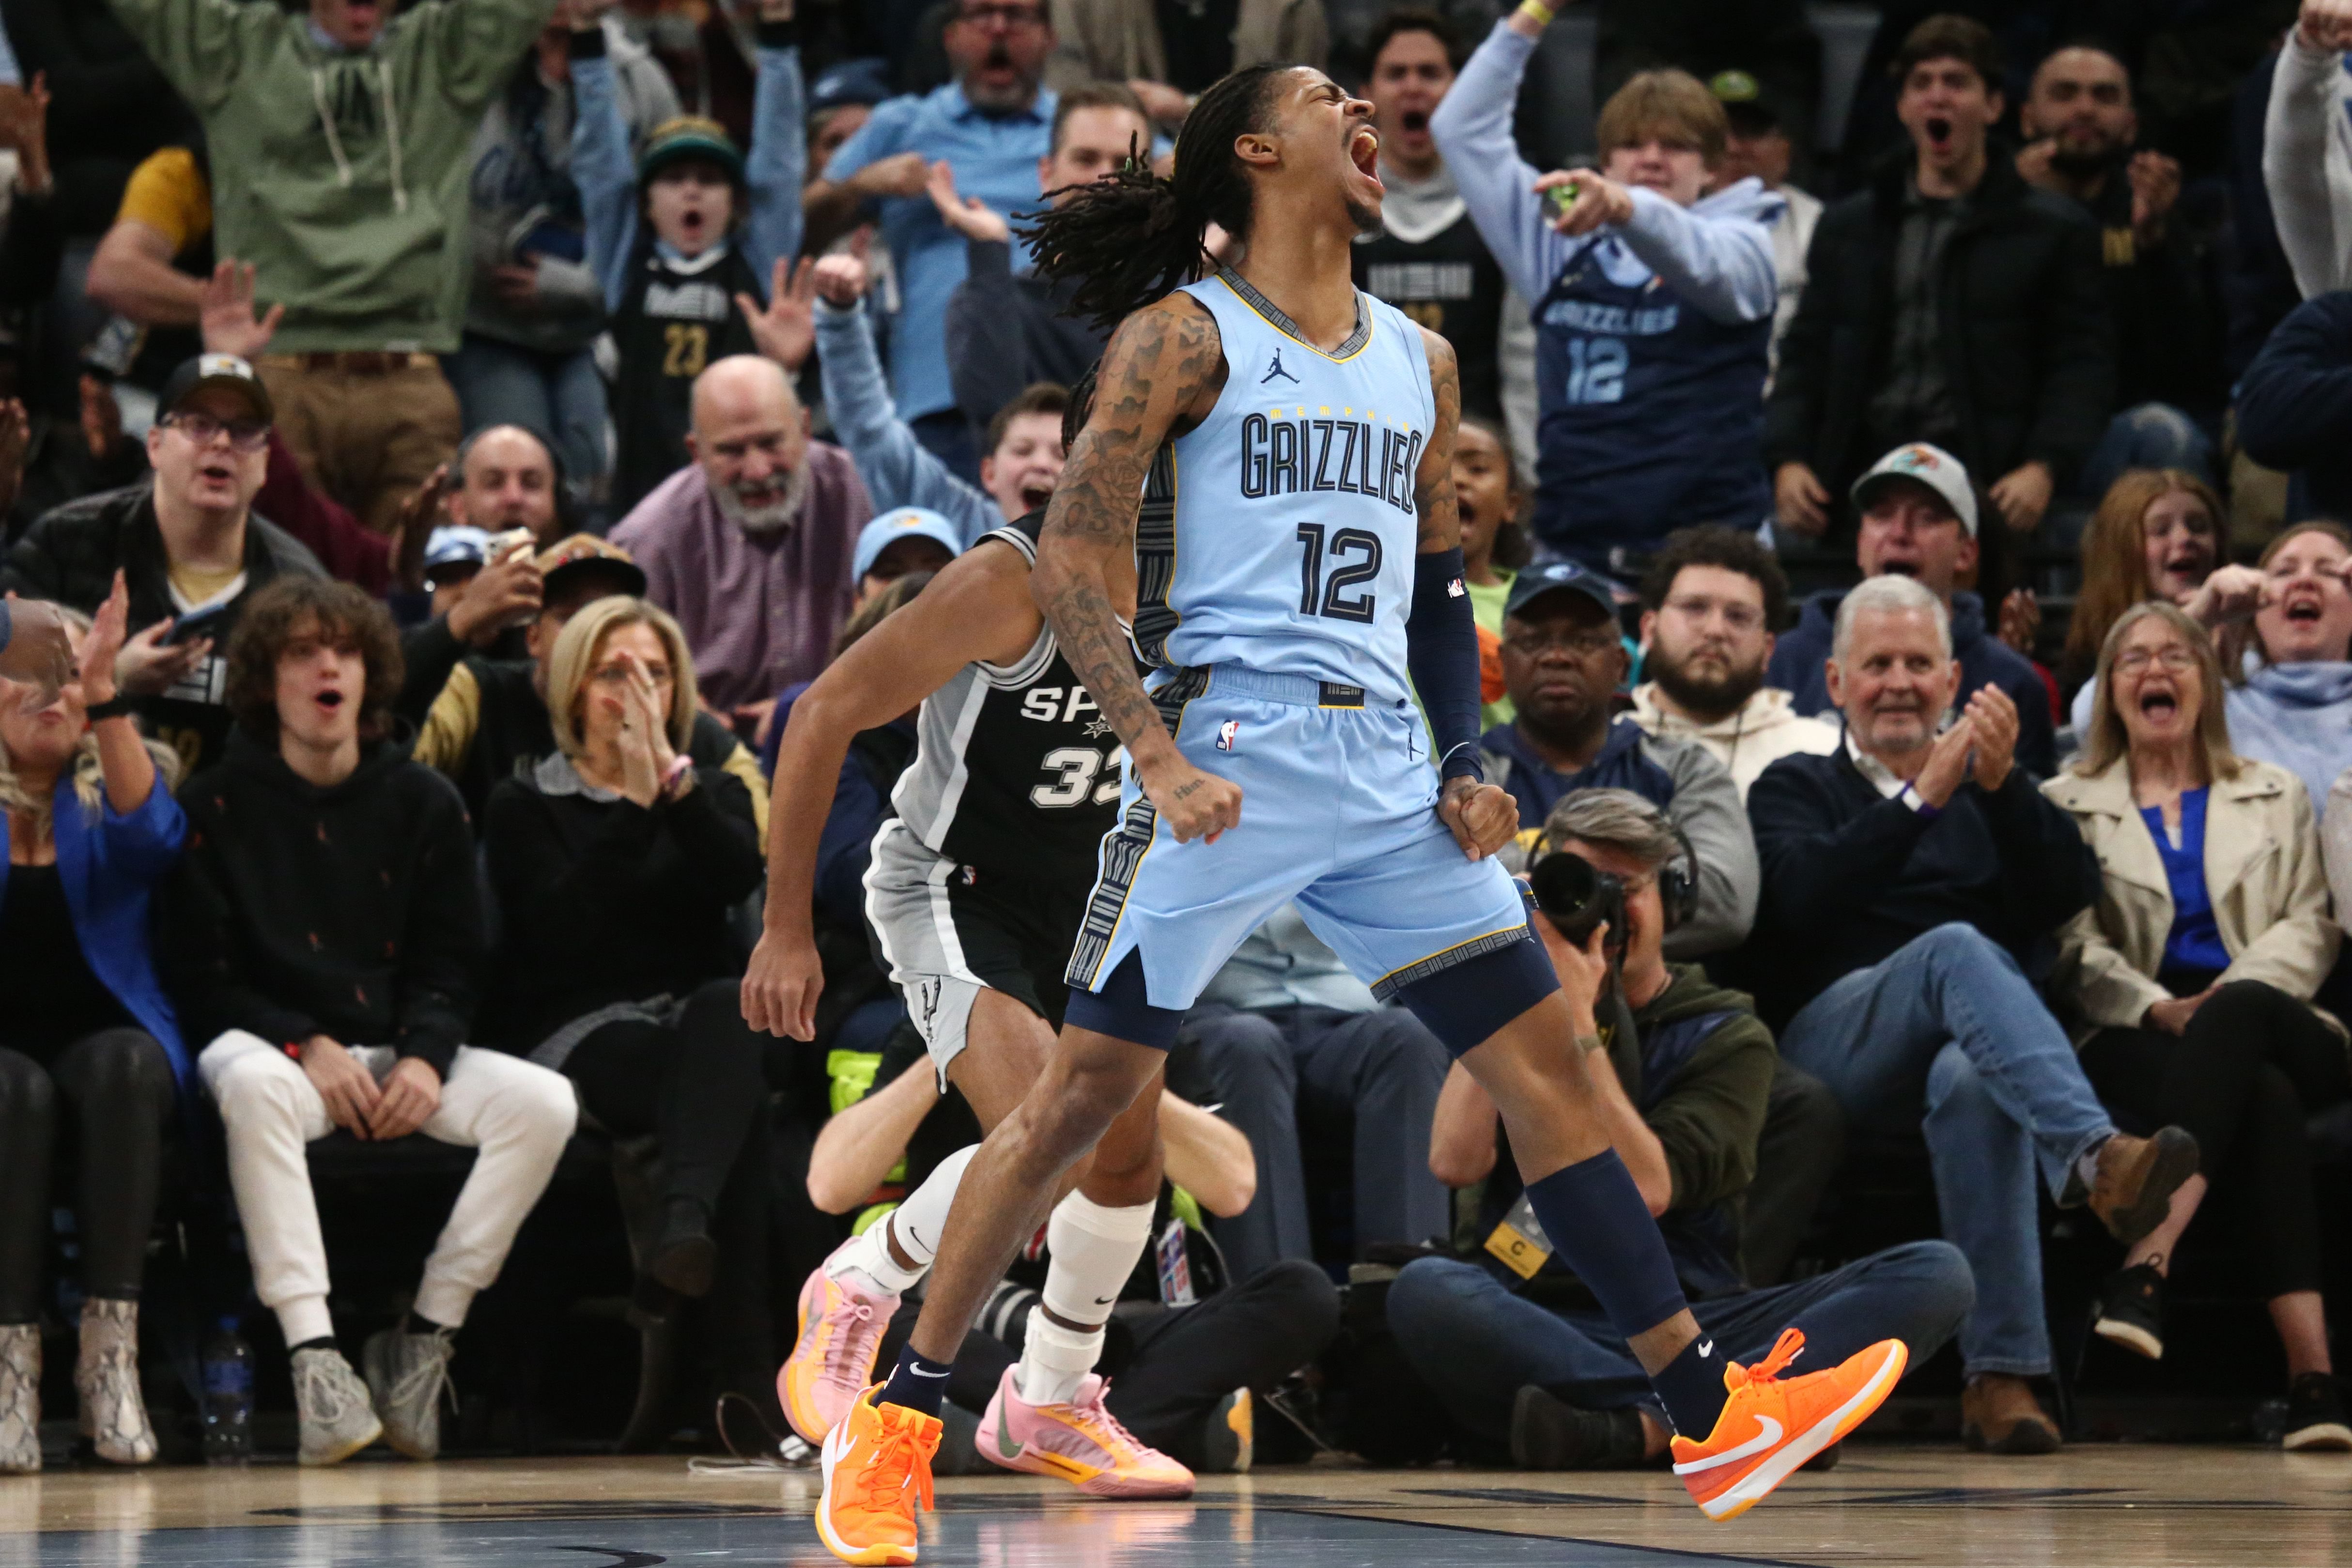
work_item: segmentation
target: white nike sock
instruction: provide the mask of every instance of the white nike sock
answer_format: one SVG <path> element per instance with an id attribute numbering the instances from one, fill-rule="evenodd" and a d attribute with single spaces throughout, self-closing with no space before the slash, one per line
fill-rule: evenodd
<path id="1" fill-rule="evenodd" d="M 923 1278 L 935 1258 L 945 1220 L 966 1168 L 980 1146 L 976 1144 L 961 1149 L 940 1163 L 921 1185 L 882 1221 L 873 1225 L 827 1267 L 835 1279 L 853 1270 L 862 1273 L 881 1293 L 902 1294 Z M 891 1237 L 915 1264 L 912 1269 L 900 1266 L 887 1244 Z"/>
<path id="2" fill-rule="evenodd" d="M 1057 1204 L 1047 1225 L 1049 1267 L 1042 1295 L 1044 1307 L 1065 1322 L 1093 1325 L 1086 1330 L 1068 1329 L 1046 1320 L 1043 1312 L 1031 1314 L 1017 1382 L 1024 1400 L 1033 1404 L 1067 1403 L 1099 1356 L 1104 1337 L 1101 1327 L 1150 1237 L 1153 1204 L 1113 1208 L 1097 1204 L 1075 1190 Z"/>

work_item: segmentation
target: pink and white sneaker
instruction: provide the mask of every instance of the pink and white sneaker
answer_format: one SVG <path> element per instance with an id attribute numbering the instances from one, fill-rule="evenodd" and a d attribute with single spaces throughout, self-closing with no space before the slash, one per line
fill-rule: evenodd
<path id="1" fill-rule="evenodd" d="M 779 1401 L 792 1426 L 807 1442 L 819 1446 L 870 1384 L 879 1343 L 900 1301 L 896 1292 L 869 1293 L 829 1273 L 844 1251 L 859 1244 L 854 1239 L 842 1245 L 805 1282 L 799 1297 L 798 1340 L 777 1376 Z"/>
<path id="2" fill-rule="evenodd" d="M 1145 1445 L 1126 1430 L 1106 1407 L 1107 1379 L 1089 1373 L 1070 1404 L 1031 1405 L 1018 1397 L 1018 1366 L 1008 1368 L 977 1429 L 974 1445 L 981 1456 L 1007 1469 L 1065 1479 L 1090 1496 L 1133 1499 L 1181 1499 L 1192 1496 L 1195 1478 L 1187 1468 Z"/>

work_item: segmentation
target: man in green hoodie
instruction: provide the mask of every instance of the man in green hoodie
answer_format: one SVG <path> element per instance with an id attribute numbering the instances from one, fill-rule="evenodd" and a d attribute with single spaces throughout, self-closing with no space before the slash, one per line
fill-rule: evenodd
<path id="1" fill-rule="evenodd" d="M 218 253 L 256 266 L 260 296 L 274 303 L 275 351 L 257 362 L 304 476 L 380 531 L 389 531 L 400 503 L 447 458 L 458 437 L 458 406 L 435 356 L 457 349 L 467 289 L 468 150 L 487 106 L 551 10 L 551 0 L 421 0 L 395 16 L 391 0 L 310 0 L 307 13 L 215 0 L 111 0 L 117 14 L 203 121 L 209 148 Z"/>

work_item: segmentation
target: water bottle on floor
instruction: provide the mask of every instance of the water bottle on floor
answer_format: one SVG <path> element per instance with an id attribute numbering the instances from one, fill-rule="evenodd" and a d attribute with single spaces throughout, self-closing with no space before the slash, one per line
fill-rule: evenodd
<path id="1" fill-rule="evenodd" d="M 207 1342 L 202 1354 L 203 1405 L 203 1452 L 207 1464 L 242 1464 L 251 1458 L 250 1421 L 253 1405 L 253 1351 L 237 1331 L 237 1319 L 226 1316 L 219 1321 L 216 1333 Z"/>

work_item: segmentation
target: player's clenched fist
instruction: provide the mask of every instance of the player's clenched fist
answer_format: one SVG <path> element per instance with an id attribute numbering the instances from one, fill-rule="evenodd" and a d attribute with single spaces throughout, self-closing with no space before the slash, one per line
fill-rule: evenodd
<path id="1" fill-rule="evenodd" d="M 1517 799 L 1501 787 L 1460 775 L 1445 782 L 1438 806 L 1439 816 L 1454 835 L 1468 858 L 1474 862 L 1496 852 L 1510 840 L 1519 827 Z"/>
<path id="2" fill-rule="evenodd" d="M 1146 795 L 1181 844 L 1200 839 L 1213 844 L 1223 832 L 1239 824 L 1243 792 L 1237 784 L 1199 769 L 1178 755 L 1155 767 L 1143 770 L 1140 782 Z"/>
<path id="3" fill-rule="evenodd" d="M 740 986 L 740 1005 L 747 1026 L 756 1032 L 804 1040 L 813 1039 L 815 1007 L 824 984 L 821 963 L 813 942 L 803 935 L 764 931 L 756 947 Z"/>

